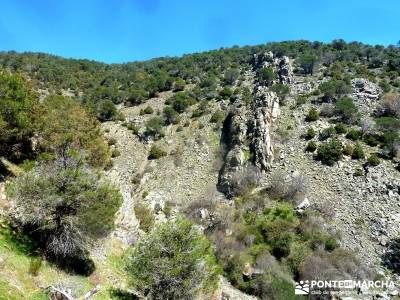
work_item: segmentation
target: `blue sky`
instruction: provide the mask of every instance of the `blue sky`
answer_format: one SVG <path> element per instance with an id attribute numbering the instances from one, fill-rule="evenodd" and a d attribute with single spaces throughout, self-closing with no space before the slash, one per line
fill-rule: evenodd
<path id="1" fill-rule="evenodd" d="M 122 62 L 146 59 L 168 55 L 172 56 L 235 45 L 254 45 L 272 41 L 304 39 L 326 41 L 341 37 L 349 42 L 355 40 L 371 44 L 395 44 L 400 38 L 400 1 L 396 0 L 263 0 L 96 0 L 0 0 L 0 50 L 35 51 L 50 53 L 66 57 L 85 58 L 108 62 Z"/>

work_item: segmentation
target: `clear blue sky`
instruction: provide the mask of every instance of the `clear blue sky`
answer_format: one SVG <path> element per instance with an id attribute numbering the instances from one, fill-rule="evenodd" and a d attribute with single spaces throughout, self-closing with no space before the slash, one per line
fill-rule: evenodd
<path id="1" fill-rule="evenodd" d="M 328 41 L 336 38 L 373 44 L 395 44 L 400 38 L 400 1 L 396 0 L 228 0 L 41 0 L 0 0 L 0 50 L 37 51 L 60 55 L 66 57 L 85 58 L 108 62 L 122 62 L 147 59 L 167 55 L 172 56 L 235 45 L 253 45 L 274 41 L 302 39 Z"/>

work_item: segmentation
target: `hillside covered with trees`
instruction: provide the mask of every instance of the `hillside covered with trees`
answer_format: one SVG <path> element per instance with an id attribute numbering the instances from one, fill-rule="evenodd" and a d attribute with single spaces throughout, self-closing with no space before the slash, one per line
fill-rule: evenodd
<path id="1" fill-rule="evenodd" d="M 400 281 L 400 48 L 335 40 L 331 43 L 292 41 L 253 46 L 225 48 L 213 51 L 120 64 L 106 64 L 94 61 L 70 59 L 39 53 L 0 52 L 0 299 L 306 299 L 294 294 L 295 283 L 301 280 L 376 279 Z M 367 289 L 363 295 L 395 298 L 399 291 Z"/>

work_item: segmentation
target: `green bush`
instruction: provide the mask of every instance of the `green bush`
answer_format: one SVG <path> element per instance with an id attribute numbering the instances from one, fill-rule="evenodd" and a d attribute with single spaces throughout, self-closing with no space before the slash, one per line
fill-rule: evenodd
<path id="1" fill-rule="evenodd" d="M 100 121 L 105 121 L 114 120 L 117 114 L 117 109 L 114 103 L 110 100 L 104 100 L 100 102 L 99 102 L 97 106 L 97 116 Z"/>
<path id="2" fill-rule="evenodd" d="M 336 133 L 340 134 L 344 134 L 347 133 L 347 126 L 345 124 L 341 123 L 337 124 L 335 127 Z"/>
<path id="3" fill-rule="evenodd" d="M 153 114 L 154 111 L 152 107 L 148 106 L 147 107 L 143 109 L 143 114 Z"/>
<path id="4" fill-rule="evenodd" d="M 335 104 L 335 112 L 344 122 L 348 123 L 352 123 L 356 120 L 357 116 L 358 110 L 351 97 L 343 97 L 338 100 Z"/>
<path id="5" fill-rule="evenodd" d="M 359 168 L 358 167 L 355 171 L 354 176 L 359 177 L 364 175 L 364 173 L 363 169 Z"/>
<path id="6" fill-rule="evenodd" d="M 307 144 L 306 149 L 306 151 L 309 152 L 314 152 L 317 148 L 318 146 L 316 142 L 315 141 L 311 141 Z"/>
<path id="7" fill-rule="evenodd" d="M 163 117 L 164 115 L 165 122 L 167 125 L 172 124 L 178 124 L 180 121 L 179 113 L 169 106 L 166 106 L 163 110 Z"/>
<path id="8" fill-rule="evenodd" d="M 391 88 L 391 87 L 388 81 L 384 79 L 380 81 L 379 84 L 379 85 L 382 89 L 384 93 L 386 93 L 390 92 Z"/>
<path id="9" fill-rule="evenodd" d="M 308 242 L 302 242 L 297 241 L 293 243 L 291 247 L 290 254 L 285 260 L 285 264 L 289 267 L 293 274 L 299 274 L 301 268 L 308 256 L 312 254 L 312 251 L 309 246 Z"/>
<path id="10" fill-rule="evenodd" d="M 382 145 L 386 153 L 389 157 L 394 157 L 398 154 L 400 141 L 400 135 L 398 131 L 387 131 L 389 132 L 384 132 L 382 136 Z"/>
<path id="11" fill-rule="evenodd" d="M 162 118 L 158 117 L 152 117 L 154 118 L 150 118 L 146 123 L 146 134 L 156 139 L 157 139 L 163 136 L 163 128 L 164 122 Z"/>
<path id="12" fill-rule="evenodd" d="M 316 135 L 316 133 L 314 129 L 313 128 L 309 128 L 307 131 L 306 135 L 305 136 L 306 140 L 308 140 L 313 139 Z"/>
<path id="13" fill-rule="evenodd" d="M 354 148 L 350 143 L 349 143 L 345 145 L 343 149 L 343 154 L 348 156 L 352 156 Z"/>
<path id="14" fill-rule="evenodd" d="M 396 131 L 400 130 L 400 119 L 399 119 L 395 117 L 380 117 L 375 120 L 376 122 L 377 127 L 381 130 L 385 132 Z"/>
<path id="15" fill-rule="evenodd" d="M 317 109 L 313 108 L 311 109 L 310 109 L 306 117 L 306 121 L 309 122 L 317 121 L 319 118 L 319 111 Z"/>
<path id="16" fill-rule="evenodd" d="M 364 159 L 365 157 L 364 151 L 362 146 L 361 144 L 357 142 L 353 150 L 352 157 L 354 159 Z"/>
<path id="17" fill-rule="evenodd" d="M 343 96 L 351 92 L 351 87 L 349 83 L 343 80 L 342 80 L 330 79 L 332 80 L 322 83 L 319 87 L 319 89 L 324 95 L 325 100 L 330 101 L 335 98 Z"/>
<path id="18" fill-rule="evenodd" d="M 116 144 L 117 142 L 118 141 L 114 138 L 112 137 L 108 139 L 108 145 L 111 146 Z"/>
<path id="19" fill-rule="evenodd" d="M 240 75 L 240 71 L 238 69 L 234 68 L 229 68 L 231 69 L 226 70 L 224 74 L 224 79 L 225 83 L 229 85 L 233 85 L 239 77 Z"/>
<path id="20" fill-rule="evenodd" d="M 120 156 L 121 154 L 120 150 L 116 149 L 114 149 L 111 154 L 112 157 L 115 158 Z"/>
<path id="21" fill-rule="evenodd" d="M 307 98 L 308 100 L 307 96 L 303 95 L 301 95 L 297 97 L 296 100 L 296 105 L 299 106 L 303 105 L 307 103 Z"/>
<path id="22" fill-rule="evenodd" d="M 326 128 L 323 130 L 322 131 L 319 135 L 319 140 L 325 140 L 329 138 L 334 136 L 336 133 L 336 132 L 335 128 L 331 126 L 331 127 Z"/>
<path id="23" fill-rule="evenodd" d="M 131 183 L 136 186 L 137 185 L 139 185 L 141 180 L 140 176 L 141 175 L 138 174 L 134 175 L 131 179 Z"/>
<path id="24" fill-rule="evenodd" d="M 296 59 L 297 64 L 302 68 L 305 74 L 308 74 L 313 75 L 318 63 L 318 57 L 314 55 L 308 54 L 303 54 Z"/>
<path id="25" fill-rule="evenodd" d="M 217 286 L 219 271 L 210 243 L 200 231 L 188 221 L 182 220 L 169 221 L 159 225 L 147 235 L 141 238 L 128 256 L 126 269 L 133 288 L 151 299 L 194 299 L 196 295 L 200 292 L 204 295 L 213 291 Z"/>
<path id="26" fill-rule="evenodd" d="M 266 209 L 263 214 L 257 217 L 257 226 L 263 234 L 268 243 L 271 245 L 273 255 L 278 258 L 289 256 L 291 244 L 294 240 L 294 231 L 299 222 L 299 221 L 291 206 L 287 204 L 281 203 L 274 207 Z"/>
<path id="27" fill-rule="evenodd" d="M 355 141 L 360 139 L 362 135 L 363 134 L 359 131 L 354 129 L 350 129 L 347 134 L 346 137 L 348 139 Z"/>
<path id="28" fill-rule="evenodd" d="M 363 136 L 363 141 L 368 145 L 374 147 L 378 145 L 379 145 L 379 136 L 375 134 L 367 134 Z"/>
<path id="29" fill-rule="evenodd" d="M 290 93 L 290 89 L 288 85 L 280 83 L 275 83 L 277 84 L 272 85 L 270 89 L 276 93 L 282 102 L 283 99 Z"/>
<path id="30" fill-rule="evenodd" d="M 331 237 L 329 238 L 325 241 L 325 250 L 330 252 L 334 250 L 339 247 L 339 244 L 336 239 L 335 239 Z"/>
<path id="31" fill-rule="evenodd" d="M 218 110 L 219 111 L 214 112 L 210 119 L 210 122 L 213 123 L 221 123 L 223 121 L 224 117 L 224 113 L 222 111 Z"/>
<path id="32" fill-rule="evenodd" d="M 138 89 L 129 89 L 127 97 L 126 102 L 131 105 L 138 105 L 144 102 L 145 102 L 145 100 L 149 98 L 149 93 L 145 90 L 141 88 L 136 88 Z"/>
<path id="33" fill-rule="evenodd" d="M 150 232 L 153 227 L 155 222 L 155 218 L 153 213 L 152 210 L 142 203 L 136 203 L 134 206 L 135 217 L 138 219 L 139 223 L 139 228 L 144 231 L 146 232 Z"/>
<path id="34" fill-rule="evenodd" d="M 192 118 L 197 118 L 203 115 L 208 113 L 209 111 L 209 105 L 207 100 L 202 100 L 199 104 L 197 109 L 193 110 L 192 113 Z"/>
<path id="35" fill-rule="evenodd" d="M 77 152 L 84 153 L 83 159 L 92 166 L 99 167 L 103 167 L 107 165 L 110 160 L 109 148 L 105 142 L 103 135 L 100 129 L 99 122 L 89 115 L 85 110 L 76 100 L 60 96 L 49 96 L 42 101 L 41 108 L 41 113 L 36 122 L 39 142 L 38 148 L 45 152 L 57 154 L 72 152 Z"/>
<path id="36" fill-rule="evenodd" d="M 331 166 L 333 166 L 335 162 L 339 161 L 342 157 L 342 146 L 340 142 L 336 139 L 332 139 L 330 142 L 322 144 L 318 147 L 317 156 L 318 159 L 324 164 Z"/>
<path id="37" fill-rule="evenodd" d="M 169 99 L 168 98 L 168 103 L 172 104 L 173 109 L 179 113 L 181 113 L 185 112 L 188 107 L 196 103 L 196 99 L 193 98 L 188 95 L 188 93 L 184 92 L 178 92 Z"/>
<path id="38" fill-rule="evenodd" d="M 233 92 L 230 88 L 225 86 L 219 93 L 219 95 L 220 95 L 222 99 L 228 99 L 232 96 Z"/>
<path id="39" fill-rule="evenodd" d="M 174 83 L 173 86 L 173 91 L 177 92 L 179 91 L 183 91 L 186 85 L 186 82 L 182 79 L 181 78 L 177 78 Z"/>
<path id="40" fill-rule="evenodd" d="M 380 164 L 380 160 L 378 156 L 376 154 L 372 154 L 368 157 L 368 161 L 369 165 L 374 166 L 376 166 Z"/>
<path id="41" fill-rule="evenodd" d="M 130 123 L 127 125 L 127 129 L 131 131 L 132 131 L 133 134 L 137 135 L 139 132 L 139 128 L 136 124 L 132 123 Z"/>
<path id="42" fill-rule="evenodd" d="M 7 72 L 0 72 L 0 156 L 4 156 L 9 159 L 20 160 L 27 158 L 30 154 L 31 150 L 31 144 L 30 139 L 34 132 L 34 128 L 35 118 L 37 114 L 38 102 L 33 91 L 23 79 L 20 75 L 12 75 Z"/>
<path id="43" fill-rule="evenodd" d="M 158 159 L 167 155 L 167 152 L 162 149 L 156 145 L 154 144 L 153 144 L 150 150 L 149 154 L 148 159 L 152 160 L 154 159 Z"/>
<path id="44" fill-rule="evenodd" d="M 42 261 L 43 262 L 41 257 L 32 257 L 29 264 L 29 268 L 28 273 L 33 276 L 37 276 L 42 265 Z"/>
<path id="45" fill-rule="evenodd" d="M 261 68 L 256 71 L 256 75 L 259 82 L 266 85 L 271 85 L 276 76 L 272 68 Z"/>
<path id="46" fill-rule="evenodd" d="M 13 216 L 17 226 L 21 228 L 34 240 L 38 241 L 39 245 L 46 255 L 56 260 L 69 260 L 66 258 L 75 257 L 81 258 L 86 254 L 88 242 L 106 236 L 114 227 L 115 215 L 122 201 L 119 191 L 105 182 L 99 180 L 99 175 L 86 166 L 80 165 L 80 158 L 68 157 L 70 158 L 60 158 L 50 164 L 43 164 L 13 180 L 7 189 L 8 195 L 14 201 L 19 210 Z"/>

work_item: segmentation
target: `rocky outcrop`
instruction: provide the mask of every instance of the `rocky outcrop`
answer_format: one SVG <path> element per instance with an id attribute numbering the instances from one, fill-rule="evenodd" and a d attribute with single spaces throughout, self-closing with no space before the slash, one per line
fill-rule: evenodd
<path id="1" fill-rule="evenodd" d="M 277 75 L 279 82 L 286 84 L 291 84 L 295 82 L 294 78 L 293 69 L 290 60 L 287 56 L 279 57 L 274 57 L 274 55 L 271 51 L 259 54 L 255 54 L 253 58 L 253 64 L 255 69 L 264 68 L 270 68 L 274 69 Z"/>
<path id="2" fill-rule="evenodd" d="M 256 94 L 256 99 L 253 110 L 254 112 L 254 117 L 252 127 L 252 135 L 251 150 L 254 155 L 254 163 L 260 170 L 265 171 L 269 170 L 274 157 L 273 150 L 273 145 L 271 139 L 270 129 L 272 124 L 277 118 L 280 112 L 279 105 L 279 97 L 273 92 L 269 91 L 264 87 L 258 87 L 258 90 Z"/>
<path id="3" fill-rule="evenodd" d="M 376 109 L 379 103 L 379 97 L 382 92 L 382 90 L 379 86 L 372 82 L 366 79 L 360 78 L 356 78 L 351 81 L 353 91 L 352 96 L 355 102 L 363 112 L 371 113 Z"/>
<path id="4" fill-rule="evenodd" d="M 246 106 L 234 106 L 224 122 L 222 138 L 222 142 L 226 149 L 226 153 L 224 159 L 224 163 L 219 175 L 218 189 L 229 198 L 235 195 L 236 185 L 235 179 L 237 174 L 244 169 L 248 161 L 246 157 L 245 153 L 249 153 L 249 149 L 247 143 L 249 133 L 248 129 L 249 112 Z"/>
<path id="5" fill-rule="evenodd" d="M 275 92 L 270 91 L 268 87 L 263 85 L 256 85 L 254 89 L 254 101 L 251 105 L 245 106 L 240 100 L 233 104 L 231 111 L 225 121 L 223 131 L 223 142 L 227 149 L 223 167 L 220 173 L 218 186 L 219 190 L 229 197 L 235 196 L 238 189 L 238 185 L 245 184 L 253 177 L 250 173 L 258 172 L 269 171 L 274 157 L 273 143 L 271 139 L 271 127 L 278 117 L 280 113 L 279 98 Z M 290 62 L 287 57 L 278 58 L 274 58 L 272 53 L 268 52 L 260 55 L 254 55 L 254 68 L 272 67 L 279 76 L 279 81 L 283 83 L 294 83 L 294 78 Z M 255 169 L 250 167 L 255 165 Z"/>

